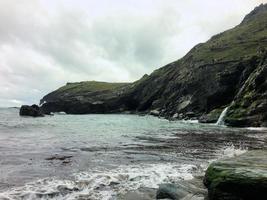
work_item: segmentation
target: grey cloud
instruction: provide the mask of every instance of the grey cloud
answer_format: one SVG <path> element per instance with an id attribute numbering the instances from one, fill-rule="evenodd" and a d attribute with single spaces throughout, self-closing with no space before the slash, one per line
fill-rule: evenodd
<path id="1" fill-rule="evenodd" d="M 235 19 L 230 22 L 228 16 L 222 16 L 213 20 L 202 17 L 200 12 L 191 13 L 190 8 L 194 1 L 188 3 L 175 1 L 171 1 L 167 6 L 164 0 L 152 1 L 148 4 L 135 1 L 140 11 L 130 6 L 124 1 L 114 1 L 113 7 L 102 10 L 101 2 L 96 1 L 96 8 L 88 7 L 88 1 L 78 0 L 71 7 L 65 6 L 66 1 L 34 0 L 21 1 L 15 0 L 2 0 L 0 6 L 0 106 L 15 105 L 22 103 L 37 103 L 42 96 L 67 82 L 87 80 L 118 81 L 134 81 L 146 73 L 150 73 L 155 69 L 182 56 L 188 50 L 197 43 L 205 41 L 213 34 L 226 28 L 230 25 L 234 24 L 243 16 L 237 13 Z M 221 24 L 217 28 L 212 28 L 215 24 Z M 119 7 L 116 13 L 115 7 Z M 255 5 L 258 1 L 253 1 Z"/>

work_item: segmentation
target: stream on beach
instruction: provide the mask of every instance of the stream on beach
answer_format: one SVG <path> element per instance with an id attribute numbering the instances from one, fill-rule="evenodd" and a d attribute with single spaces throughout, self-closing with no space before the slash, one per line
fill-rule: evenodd
<path id="1" fill-rule="evenodd" d="M 22 117 L 18 116 L 19 110 L 15 108 L 0 108 L 0 199 L 56 199 L 60 200 L 71 199 L 122 199 L 125 194 L 142 188 L 157 189 L 159 184 L 166 183 L 179 183 L 180 181 L 193 179 L 194 177 L 203 175 L 209 163 L 220 158 L 233 156 L 241 154 L 252 149 L 261 149 L 267 147 L 267 130 L 259 128 L 230 128 L 222 126 L 202 124 L 188 121 L 170 121 L 150 116 L 126 115 L 121 114 L 97 115 L 69 115 L 57 114 L 40 118 Z"/>

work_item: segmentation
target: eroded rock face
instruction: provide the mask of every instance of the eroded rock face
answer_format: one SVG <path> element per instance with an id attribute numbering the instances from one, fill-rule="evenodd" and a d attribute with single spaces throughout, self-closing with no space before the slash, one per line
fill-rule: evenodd
<path id="1" fill-rule="evenodd" d="M 62 111 L 68 114 L 78 114 L 101 113 L 117 113 L 125 111 L 130 110 L 131 104 L 131 100 L 121 96 L 130 87 L 130 83 L 111 83 L 91 81 L 86 82 L 74 83 L 69 83 L 55 91 L 50 93 L 44 97 L 40 102 L 42 105 L 42 109 L 45 113 L 58 112 Z"/>
<path id="2" fill-rule="evenodd" d="M 257 7 L 250 13 L 245 17 L 242 23 L 245 23 L 258 17 L 260 16 L 258 15 L 263 15 L 267 12 L 267 8 L 266 4 L 262 4 Z"/>
<path id="3" fill-rule="evenodd" d="M 208 189 L 209 197 L 210 200 L 250 200 L 254 199 L 261 200 L 267 199 L 267 151 L 254 150 L 234 158 L 230 158 L 214 162 L 209 167 L 206 172 L 205 178 L 204 182 Z"/>
<path id="4" fill-rule="evenodd" d="M 40 107 L 34 104 L 35 105 L 30 106 L 26 105 L 21 106 L 20 111 L 20 116 L 26 116 L 39 117 L 43 117 L 44 115 L 41 110 Z"/>
<path id="5" fill-rule="evenodd" d="M 251 74 L 235 98 L 228 111 L 226 116 L 225 121 L 228 125 L 235 126 L 267 126 L 267 52 L 262 58 L 261 62 L 259 64 Z"/>

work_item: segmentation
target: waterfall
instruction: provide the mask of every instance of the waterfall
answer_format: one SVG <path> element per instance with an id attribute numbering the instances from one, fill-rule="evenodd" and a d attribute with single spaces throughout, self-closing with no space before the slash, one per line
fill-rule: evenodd
<path id="1" fill-rule="evenodd" d="M 222 112 L 220 115 L 219 119 L 217 120 L 216 125 L 224 125 L 224 118 L 227 112 L 229 107 L 226 107 Z"/>

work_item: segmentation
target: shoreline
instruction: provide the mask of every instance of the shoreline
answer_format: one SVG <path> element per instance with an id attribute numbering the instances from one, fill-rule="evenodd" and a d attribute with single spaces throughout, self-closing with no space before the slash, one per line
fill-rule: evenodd
<path id="1" fill-rule="evenodd" d="M 223 124 L 218 124 L 218 122 L 207 122 L 200 119 L 202 118 L 194 118 L 196 117 L 190 118 L 181 118 L 181 119 L 174 117 L 170 117 L 160 116 L 160 114 L 152 111 L 148 112 L 131 111 L 104 113 L 84 113 L 80 114 L 72 113 L 67 113 L 63 111 L 56 112 L 52 112 L 48 114 L 43 112 L 41 107 L 38 106 L 34 104 L 31 106 L 22 105 L 20 108 L 20 116 L 40 117 L 58 115 L 92 115 L 90 114 L 109 115 L 116 114 L 121 115 L 119 114 L 145 116 L 147 115 L 160 118 L 161 119 L 165 119 L 169 121 L 178 121 L 186 123 L 197 123 L 202 124 L 215 125 L 219 127 L 226 126 L 224 127 L 239 128 L 245 128 L 249 130 L 267 130 L 267 127 L 261 126 L 230 126 L 229 124 L 225 124 L 221 122 L 219 122 Z M 223 116 L 219 116 L 217 120 L 223 120 Z M 21 110 L 25 110 L 25 106 L 26 108 L 26 112 L 21 112 Z M 17 107 L 11 107 L 17 109 Z M 33 110 L 32 106 L 33 107 L 35 108 Z"/>

